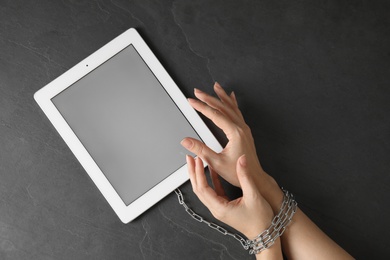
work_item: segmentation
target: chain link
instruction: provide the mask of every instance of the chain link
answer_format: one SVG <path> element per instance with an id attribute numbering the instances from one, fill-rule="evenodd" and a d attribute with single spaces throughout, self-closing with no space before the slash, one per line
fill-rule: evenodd
<path id="1" fill-rule="evenodd" d="M 201 223 L 205 224 L 212 229 L 213 229 L 224 235 L 227 235 L 232 237 L 239 242 L 245 250 L 249 250 L 249 254 L 257 254 L 272 246 L 275 242 L 277 238 L 281 236 L 284 232 L 286 228 L 290 223 L 297 209 L 297 203 L 294 198 L 293 194 L 290 193 L 282 188 L 284 195 L 283 201 L 279 212 L 272 220 L 271 224 L 268 229 L 267 229 L 261 233 L 255 238 L 253 240 L 245 239 L 238 234 L 229 232 L 224 228 L 212 222 L 207 221 L 201 216 L 195 212 L 185 203 L 183 194 L 180 189 L 176 189 L 175 192 L 179 200 L 179 204 L 183 206 L 185 210 L 192 218 Z"/>
<path id="2" fill-rule="evenodd" d="M 247 240 L 248 245 L 250 249 L 249 252 L 251 254 L 257 254 L 267 249 L 273 245 L 278 237 L 282 236 L 286 228 L 290 223 L 297 209 L 297 203 L 294 198 L 293 194 L 290 193 L 282 188 L 284 194 L 284 198 L 278 214 L 274 217 L 269 228 L 260 234 L 253 240 Z"/>
<path id="3" fill-rule="evenodd" d="M 194 219 L 199 222 L 205 224 L 212 229 L 213 229 L 224 235 L 226 235 L 230 236 L 239 242 L 245 250 L 249 249 L 248 241 L 238 234 L 229 232 L 224 228 L 212 222 L 206 220 L 201 216 L 188 207 L 184 200 L 184 197 L 180 189 L 176 189 L 175 192 L 178 198 L 179 204 L 183 206 L 184 207 L 186 212 Z"/>

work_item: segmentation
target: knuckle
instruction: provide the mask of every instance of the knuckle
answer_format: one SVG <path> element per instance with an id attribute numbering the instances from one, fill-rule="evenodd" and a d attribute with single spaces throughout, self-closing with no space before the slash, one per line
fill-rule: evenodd
<path id="1" fill-rule="evenodd" d="M 240 126 L 236 126 L 235 129 L 235 135 L 241 138 L 245 136 L 245 132 L 243 128 Z"/>
<path id="2" fill-rule="evenodd" d="M 199 194 L 204 194 L 206 190 L 206 187 L 202 186 L 203 187 L 198 187 L 198 191 L 197 189 L 198 193 Z"/>
<path id="3" fill-rule="evenodd" d="M 245 125 L 245 128 L 246 134 L 252 138 L 253 134 L 252 136 L 252 132 L 249 126 L 247 125 Z"/>
<path id="4" fill-rule="evenodd" d="M 248 125 L 245 124 L 243 125 L 236 126 L 235 131 L 235 135 L 241 138 L 248 137 L 252 136 L 251 131 L 251 130 Z"/>
<path id="5" fill-rule="evenodd" d="M 246 124 L 243 125 L 243 130 L 248 133 L 251 133 L 251 131 L 250 127 Z"/>
<path id="6" fill-rule="evenodd" d="M 197 187 L 193 187 L 192 189 L 194 193 L 194 194 L 198 196 L 199 193 Z"/>
<path id="7" fill-rule="evenodd" d="M 199 187 L 198 185 L 194 187 L 193 186 L 193 191 L 197 196 L 197 197 L 201 198 L 203 196 L 204 192 L 204 188 L 203 187 Z"/>
<path id="8" fill-rule="evenodd" d="M 221 114 L 222 113 L 218 110 L 217 109 L 213 109 L 212 112 L 212 117 L 213 119 L 218 118 Z"/>
<path id="9" fill-rule="evenodd" d="M 199 144 L 197 144 L 194 148 L 195 153 L 198 155 L 203 155 L 204 150 L 204 146 Z"/>
<path id="10" fill-rule="evenodd" d="M 200 194 L 201 196 L 201 187 L 200 189 L 199 185 L 195 184 L 197 185 L 193 185 L 192 188 L 193 192 L 199 197 Z"/>

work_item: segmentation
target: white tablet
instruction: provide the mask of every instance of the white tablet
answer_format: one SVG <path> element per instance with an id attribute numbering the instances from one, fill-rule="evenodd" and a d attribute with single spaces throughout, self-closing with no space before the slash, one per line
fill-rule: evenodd
<path id="1" fill-rule="evenodd" d="M 188 180 L 185 158 L 186 150 L 180 146 L 180 141 L 188 136 L 200 139 L 217 152 L 221 151 L 221 146 L 198 115 L 189 104 L 187 100 L 135 29 L 129 29 L 56 79 L 35 93 L 34 98 L 62 137 L 121 220 L 124 224 L 130 222 L 179 186 Z"/>

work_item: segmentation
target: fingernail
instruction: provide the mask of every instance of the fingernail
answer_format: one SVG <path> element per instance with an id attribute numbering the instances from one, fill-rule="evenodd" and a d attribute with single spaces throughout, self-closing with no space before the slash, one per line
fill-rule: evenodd
<path id="1" fill-rule="evenodd" d="M 183 139 L 181 142 L 181 145 L 187 149 L 191 149 L 193 145 L 193 142 L 191 140 L 187 139 Z"/>
<path id="2" fill-rule="evenodd" d="M 246 167 L 247 164 L 246 155 L 244 155 L 240 157 L 239 162 L 242 167 Z"/>
<path id="3" fill-rule="evenodd" d="M 204 92 L 196 88 L 194 88 L 194 92 L 197 93 L 202 93 Z"/>
<path id="4" fill-rule="evenodd" d="M 220 84 L 217 82 L 215 82 L 214 86 L 220 89 L 222 88 Z"/>
<path id="5" fill-rule="evenodd" d="M 196 103 L 196 100 L 192 98 L 189 98 L 187 99 L 189 103 Z"/>

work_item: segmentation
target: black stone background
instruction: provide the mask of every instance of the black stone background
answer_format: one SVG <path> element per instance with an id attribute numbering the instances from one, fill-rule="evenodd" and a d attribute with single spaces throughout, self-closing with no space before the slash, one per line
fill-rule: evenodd
<path id="1" fill-rule="evenodd" d="M 76 0 L 46 1 L 0 0 L 0 259 L 252 259 L 235 240 L 223 236 L 192 220 L 178 204 L 175 194 L 171 194 L 129 225 L 122 224 L 83 169 L 33 100 L 35 92 L 128 28 L 135 26 L 187 97 L 192 97 L 194 86 L 210 93 L 214 81 L 218 81 L 230 91 L 235 91 L 244 114 L 253 131 L 262 165 L 282 185 L 294 193 L 302 209 L 331 237 L 358 259 L 390 259 L 389 244 L 390 121 L 388 116 L 390 108 L 390 6 L 389 1 L 220 1 L 174 1 Z M 189 203 L 195 210 L 210 218 L 207 211 L 192 193 L 188 182 L 182 188 Z M 219 139 L 224 141 L 219 130 L 212 127 Z"/>

